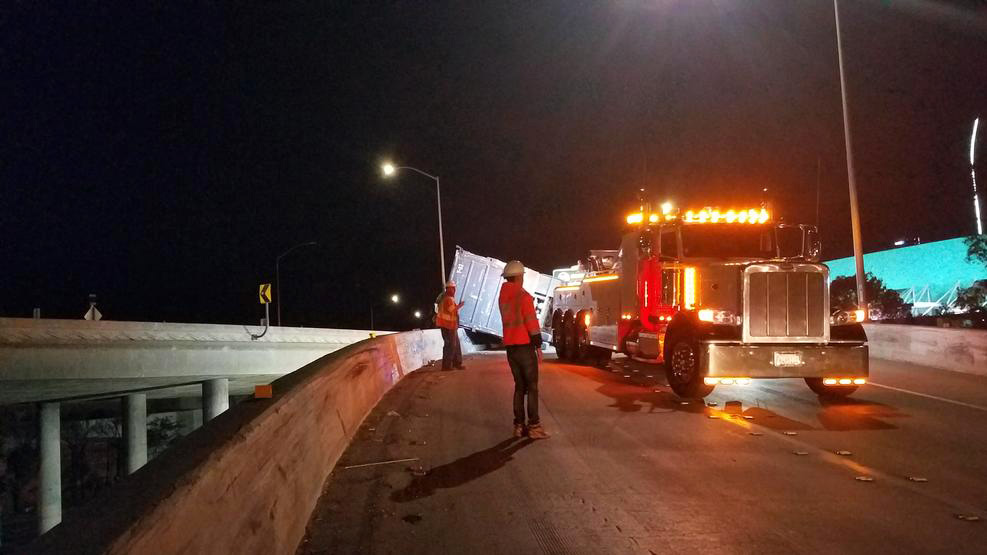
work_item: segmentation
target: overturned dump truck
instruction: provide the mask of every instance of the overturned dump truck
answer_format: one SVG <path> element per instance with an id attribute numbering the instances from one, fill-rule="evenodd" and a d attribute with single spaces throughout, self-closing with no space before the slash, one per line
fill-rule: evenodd
<path id="1" fill-rule="evenodd" d="M 501 275 L 506 263 L 497 259 L 473 254 L 457 246 L 449 279 L 457 283 L 456 302 L 465 302 L 459 313 L 461 327 L 472 332 L 485 334 L 501 339 L 503 330 L 498 303 L 499 292 L 503 279 Z M 549 302 L 553 291 L 559 281 L 551 276 L 526 268 L 524 278 L 523 286 L 534 298 L 536 311 L 542 331 L 543 339 L 548 340 L 551 327 L 551 313 Z"/>

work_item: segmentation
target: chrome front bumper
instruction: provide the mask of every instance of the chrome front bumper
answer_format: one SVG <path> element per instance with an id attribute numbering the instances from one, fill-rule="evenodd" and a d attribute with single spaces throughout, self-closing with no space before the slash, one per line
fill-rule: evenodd
<path id="1" fill-rule="evenodd" d="M 739 343 L 703 343 L 702 361 L 708 377 L 794 378 L 817 377 L 867 377 L 869 373 L 868 348 L 867 344 L 851 343 L 832 343 L 821 345 L 789 344 L 746 345 Z M 775 366 L 775 353 L 800 353 L 801 363 L 797 366 Z"/>

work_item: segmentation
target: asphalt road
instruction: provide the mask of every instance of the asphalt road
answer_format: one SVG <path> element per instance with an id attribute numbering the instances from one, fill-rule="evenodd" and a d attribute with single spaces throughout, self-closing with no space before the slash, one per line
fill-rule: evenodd
<path id="1" fill-rule="evenodd" d="M 615 360 L 609 370 L 544 361 L 540 378 L 542 421 L 553 438 L 541 441 L 511 440 L 511 377 L 503 353 L 471 356 L 464 371 L 421 370 L 404 379 L 368 417 L 328 481 L 299 553 L 889 553 L 987 553 L 987 378 L 872 360 L 872 382 L 843 403 L 821 403 L 800 380 L 773 380 L 749 386 L 720 386 L 705 402 L 680 400 L 664 386 L 661 367 Z M 408 458 L 413 461 L 350 468 L 346 466 Z"/>

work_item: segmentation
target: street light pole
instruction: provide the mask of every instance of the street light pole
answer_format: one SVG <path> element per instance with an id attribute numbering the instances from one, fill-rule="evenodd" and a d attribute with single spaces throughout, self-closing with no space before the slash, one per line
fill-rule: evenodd
<path id="1" fill-rule="evenodd" d="M 319 243 L 313 241 L 297 244 L 281 254 L 276 259 L 276 271 L 275 294 L 275 300 L 277 304 L 277 326 L 281 327 L 281 309 L 280 294 L 279 265 L 282 258 L 283 258 L 295 250 L 307 246 L 315 246 Z"/>
<path id="2" fill-rule="evenodd" d="M 400 170 L 411 170 L 431 179 L 436 183 L 436 189 L 439 239 L 440 247 L 440 276 L 441 286 L 444 287 L 446 280 L 445 274 L 446 268 L 444 258 L 444 244 L 442 224 L 441 194 L 440 189 L 440 179 L 439 177 L 410 166 L 397 166 L 387 163 L 382 166 L 383 174 L 388 177 L 393 175 Z"/>
<path id="3" fill-rule="evenodd" d="M 851 133 L 849 123 L 848 105 L 841 36 L 838 4 L 838 0 L 833 0 L 837 43 L 845 142 L 851 217 L 852 239 L 855 259 L 858 308 L 864 310 L 864 318 L 867 319 L 867 304 L 865 288 L 865 282 L 858 202 L 856 188 L 852 151 Z"/>

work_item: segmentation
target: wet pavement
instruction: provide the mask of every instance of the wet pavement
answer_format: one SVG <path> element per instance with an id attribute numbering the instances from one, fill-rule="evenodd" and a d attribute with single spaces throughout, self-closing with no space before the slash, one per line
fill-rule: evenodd
<path id="1" fill-rule="evenodd" d="M 842 402 L 822 402 L 799 380 L 762 381 L 750 386 L 721 386 L 704 401 L 679 399 L 664 384 L 662 367 L 616 359 L 607 369 L 545 361 L 540 379 L 542 420 L 551 440 L 511 439 L 512 380 L 503 353 L 470 356 L 465 371 L 420 370 L 399 383 L 369 415 L 328 481 L 298 553 L 870 553 L 893 552 L 985 553 L 987 536 L 987 378 L 872 360 L 872 382 Z"/>

